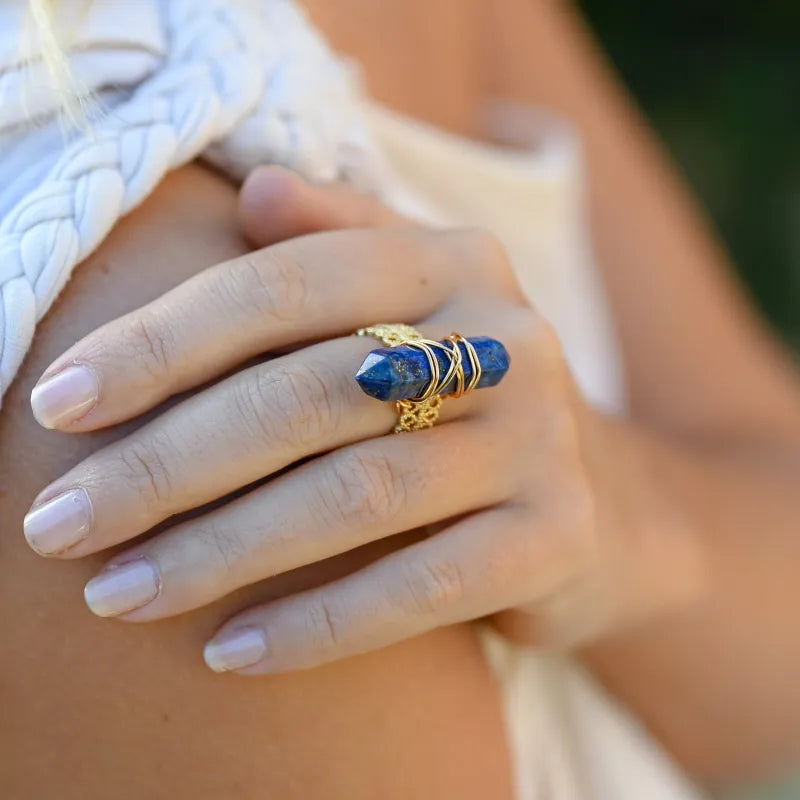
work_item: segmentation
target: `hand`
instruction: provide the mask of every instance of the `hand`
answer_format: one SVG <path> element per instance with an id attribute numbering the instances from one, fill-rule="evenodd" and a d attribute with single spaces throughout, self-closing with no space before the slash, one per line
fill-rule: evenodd
<path id="1" fill-rule="evenodd" d="M 245 611 L 228 622 L 205 649 L 211 667 L 259 674 L 302 668 L 378 647 L 438 626 L 514 608 L 521 612 L 527 636 L 542 644 L 569 644 L 613 626 L 612 575 L 604 553 L 615 548 L 597 510 L 604 507 L 586 449 L 601 436 L 602 423 L 577 394 L 552 328 L 525 302 L 502 249 L 490 235 L 478 232 L 432 232 L 400 219 L 373 201 L 342 189 L 315 189 L 276 169 L 257 175 L 244 191 L 244 222 L 251 235 L 263 242 L 318 230 L 206 270 L 156 301 L 87 335 L 51 366 L 34 392 L 33 407 L 42 424 L 78 433 L 108 426 L 149 411 L 179 392 L 217 380 L 194 396 L 169 408 L 133 434 L 91 456 L 42 492 L 26 520 L 26 537 L 40 554 L 74 559 L 131 539 L 176 514 L 202 506 L 272 475 L 266 483 L 118 554 L 86 588 L 87 603 L 96 614 L 134 621 L 154 620 L 201 606 L 245 585 L 415 527 L 436 524 L 438 532 L 343 579 Z M 377 342 L 348 335 L 356 327 L 382 320 L 409 321 L 433 339 L 457 330 L 469 335 L 491 335 L 506 343 L 513 365 L 502 385 L 445 402 L 440 425 L 428 431 L 385 437 L 396 419 L 393 407 L 365 396 L 352 378 L 356 368 Z M 230 372 L 261 353 L 281 353 L 251 366 Z"/>

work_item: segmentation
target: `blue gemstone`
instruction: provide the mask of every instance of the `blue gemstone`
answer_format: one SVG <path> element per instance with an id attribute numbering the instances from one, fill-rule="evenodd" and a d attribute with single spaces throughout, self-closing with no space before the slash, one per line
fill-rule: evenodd
<path id="1" fill-rule="evenodd" d="M 369 353 L 356 374 L 356 380 L 367 395 L 384 401 L 416 398 L 423 394 L 432 378 L 426 353 L 407 345 L 398 345 L 376 349 Z M 510 360 L 503 343 L 488 337 L 475 337 L 468 339 L 475 349 L 482 371 L 476 389 L 497 385 L 509 369 Z M 470 381 L 472 374 L 471 365 L 464 345 L 459 343 L 466 382 Z M 434 351 L 443 377 L 449 367 L 449 357 L 435 347 Z M 443 388 L 442 395 L 454 391 L 456 383 L 455 377 Z M 445 341 L 446 346 L 451 347 L 450 343 Z"/>

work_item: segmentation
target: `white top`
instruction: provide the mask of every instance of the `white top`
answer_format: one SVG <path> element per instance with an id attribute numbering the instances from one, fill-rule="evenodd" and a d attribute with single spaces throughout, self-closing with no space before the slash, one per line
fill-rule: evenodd
<path id="1" fill-rule="evenodd" d="M 619 411 L 624 402 L 618 353 L 584 223 L 582 171 L 578 142 L 567 126 L 541 113 L 504 106 L 495 108 L 494 121 L 530 144 L 525 149 L 503 150 L 452 137 L 369 104 L 360 94 L 351 71 L 335 59 L 290 0 L 96 0 L 85 15 L 85 0 L 67 0 L 61 5 L 75 92 L 94 95 L 98 109 L 85 129 L 64 128 L 55 116 L 61 102 L 39 60 L 36 42 L 25 39 L 24 0 L 0 3 L 0 397 L 15 375 L 36 327 L 76 265 L 96 247 L 122 215 L 146 198 L 169 169 L 200 155 L 239 179 L 258 163 L 282 163 L 315 180 L 344 179 L 381 195 L 387 203 L 430 224 L 478 225 L 492 230 L 505 244 L 521 282 L 535 306 L 555 325 L 579 384 L 592 403 Z M 486 653 L 502 685 L 520 800 L 693 800 L 699 796 L 646 733 L 583 672 L 569 661 L 510 646 L 486 632 Z"/>

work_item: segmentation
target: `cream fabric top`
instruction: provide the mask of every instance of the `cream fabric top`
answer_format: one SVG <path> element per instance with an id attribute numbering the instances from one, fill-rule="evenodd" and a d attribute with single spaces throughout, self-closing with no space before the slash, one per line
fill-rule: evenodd
<path id="1" fill-rule="evenodd" d="M 367 119 L 395 174 L 387 200 L 428 222 L 460 226 L 479 226 L 491 230 L 504 242 L 521 283 L 536 308 L 555 326 L 575 376 L 588 399 L 607 410 L 620 411 L 624 408 L 621 368 L 609 314 L 584 224 L 583 175 L 579 143 L 568 125 L 549 114 L 526 107 L 497 103 L 486 110 L 487 125 L 498 137 L 514 139 L 517 148 L 492 147 L 449 134 L 372 105 Z"/>
<path id="2" fill-rule="evenodd" d="M 82 0 L 64 0 L 62 25 L 69 29 L 68 56 L 78 94 L 93 94 L 97 109 L 84 129 L 58 124 L 60 96 L 51 83 L 34 40 L 25 38 L 24 0 L 0 3 L 0 399 L 27 351 L 37 323 L 79 263 L 101 242 L 122 214 L 141 203 L 169 170 L 200 155 L 239 179 L 257 163 L 281 163 L 315 180 L 343 179 L 382 196 L 387 203 L 432 225 L 480 225 L 499 235 L 532 302 L 554 323 L 580 386 L 593 403 L 613 411 L 625 408 L 618 353 L 584 222 L 582 171 L 579 145 L 567 125 L 530 110 L 498 106 L 491 117 L 499 130 L 525 145 L 515 150 L 492 148 L 449 136 L 371 105 L 361 94 L 351 69 L 335 58 L 290 0 L 96 0 L 89 6 Z M 509 646 L 486 632 L 486 652 L 502 686 L 520 800 L 689 800 L 699 796 L 637 723 L 605 696 L 588 676 L 567 661 Z"/>
<path id="3" fill-rule="evenodd" d="M 584 219 L 583 176 L 579 144 L 567 125 L 537 110 L 499 104 L 487 113 L 490 126 L 504 139 L 511 137 L 521 146 L 513 150 L 473 143 L 373 106 L 368 119 L 396 174 L 393 204 L 429 221 L 457 226 L 476 225 L 492 230 L 505 244 L 516 272 L 531 301 L 556 327 L 571 367 L 584 393 L 596 405 L 612 411 L 624 411 L 620 362 L 602 286 L 594 264 Z M 617 705 L 586 672 L 566 659 L 507 644 L 488 630 L 483 633 L 487 655 L 501 683 L 520 800 L 696 800 L 700 796 L 634 718 Z"/>

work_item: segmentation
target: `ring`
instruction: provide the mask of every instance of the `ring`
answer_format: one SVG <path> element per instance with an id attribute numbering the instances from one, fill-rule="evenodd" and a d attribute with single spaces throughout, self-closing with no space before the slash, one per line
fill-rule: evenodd
<path id="1" fill-rule="evenodd" d="M 355 335 L 375 337 L 385 346 L 370 352 L 354 377 L 366 394 L 377 399 L 396 403 L 399 418 L 393 432 L 408 432 L 432 427 L 437 421 L 444 396 L 460 397 L 472 390 L 497 385 L 509 369 L 510 361 L 507 351 L 500 341 L 486 337 L 467 338 L 455 332 L 442 341 L 427 340 L 413 327 L 402 323 L 382 323 L 359 329 Z"/>

